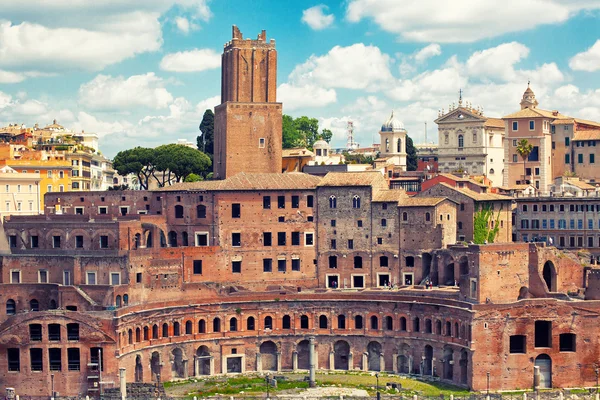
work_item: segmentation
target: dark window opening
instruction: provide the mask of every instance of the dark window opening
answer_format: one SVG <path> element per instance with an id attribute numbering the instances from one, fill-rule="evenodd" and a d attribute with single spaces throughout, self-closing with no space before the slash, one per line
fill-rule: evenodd
<path id="1" fill-rule="evenodd" d="M 293 195 L 292 198 L 292 208 L 299 208 L 299 196 L 295 195 Z"/>
<path id="2" fill-rule="evenodd" d="M 420 332 L 420 321 L 418 317 L 413 319 L 413 332 Z"/>
<path id="3" fill-rule="evenodd" d="M 184 209 L 182 205 L 176 205 L 174 211 L 175 209 L 175 218 L 179 219 L 184 218 Z"/>
<path id="4" fill-rule="evenodd" d="M 263 232 L 263 245 L 266 246 L 272 246 L 272 233 L 270 232 Z"/>
<path id="5" fill-rule="evenodd" d="M 17 246 L 17 236 L 15 235 L 10 235 L 9 238 L 9 247 L 12 248 L 16 248 Z"/>
<path id="6" fill-rule="evenodd" d="M 278 208 L 281 209 L 285 209 L 285 196 L 278 196 Z"/>
<path id="7" fill-rule="evenodd" d="M 193 273 L 196 274 L 201 275 L 202 273 L 202 260 L 193 260 Z"/>
<path id="8" fill-rule="evenodd" d="M 247 320 L 247 329 L 248 331 L 252 331 L 255 330 L 255 321 L 254 317 L 249 317 Z"/>
<path id="9" fill-rule="evenodd" d="M 186 321 L 185 326 L 185 334 L 188 335 L 192 334 L 193 326 L 192 321 Z"/>
<path id="10" fill-rule="evenodd" d="M 362 268 L 363 266 L 362 257 L 360 256 L 355 256 L 354 259 L 354 268 Z"/>
<path id="11" fill-rule="evenodd" d="M 308 195 L 307 198 L 307 207 L 311 208 L 314 207 L 314 199 L 313 195 Z"/>
<path id="12" fill-rule="evenodd" d="M 62 369 L 62 356 L 61 349 L 59 348 L 50 348 L 49 350 L 48 348 L 50 372 L 51 371 L 61 371 Z"/>
<path id="13" fill-rule="evenodd" d="M 235 317 L 230 319 L 229 330 L 229 331 L 233 332 L 237 331 L 237 320 Z"/>
<path id="14" fill-rule="evenodd" d="M 293 259 L 292 260 L 292 271 L 300 271 L 300 259 L 295 258 Z"/>
<path id="15" fill-rule="evenodd" d="M 400 320 L 400 331 L 407 331 L 407 322 L 405 317 L 401 317 Z"/>
<path id="16" fill-rule="evenodd" d="M 414 258 L 413 256 L 409 256 L 405 258 L 406 263 L 406 267 L 414 267 Z"/>
<path id="17" fill-rule="evenodd" d="M 30 310 L 33 311 L 39 311 L 40 307 L 39 306 L 39 301 L 35 299 L 31 299 L 33 300 L 30 300 Z"/>
<path id="18" fill-rule="evenodd" d="M 394 329 L 393 324 L 393 318 L 390 316 L 386 316 L 384 322 L 385 320 L 385 329 L 388 330 L 392 331 Z"/>
<path id="19" fill-rule="evenodd" d="M 33 371 L 43 371 L 43 360 L 42 349 L 38 348 L 31 348 L 30 351 L 30 370 Z"/>
<path id="20" fill-rule="evenodd" d="M 101 235 L 100 238 L 100 248 L 103 249 L 107 249 L 108 247 L 108 236 L 104 235 Z"/>
<path id="21" fill-rule="evenodd" d="M 344 315 L 339 315 L 338 318 L 338 329 L 346 329 L 346 320 Z"/>
<path id="22" fill-rule="evenodd" d="M 206 333 L 206 321 L 202 319 L 198 323 L 198 332 L 201 333 Z"/>
<path id="23" fill-rule="evenodd" d="M 263 272 L 272 272 L 272 259 L 263 259 Z"/>
<path id="24" fill-rule="evenodd" d="M 337 268 L 337 256 L 329 256 L 329 268 Z"/>
<path id="25" fill-rule="evenodd" d="M 548 347 L 548 348 L 552 347 L 552 325 L 551 321 L 535 321 L 535 347 Z"/>
<path id="26" fill-rule="evenodd" d="M 286 260 L 284 259 L 279 259 L 278 262 L 278 272 L 286 272 Z"/>
<path id="27" fill-rule="evenodd" d="M 292 232 L 291 238 L 291 242 L 292 246 L 299 246 L 300 244 L 300 232 Z"/>
<path id="28" fill-rule="evenodd" d="M 282 329 L 291 329 L 291 317 L 288 315 L 284 315 L 282 321 Z"/>
<path id="29" fill-rule="evenodd" d="M 562 352 L 575 352 L 576 350 L 576 335 L 571 333 L 565 333 L 559 335 L 559 350 Z"/>
<path id="30" fill-rule="evenodd" d="M 16 313 L 16 304 L 14 300 L 13 299 L 9 299 L 6 303 L 6 314 L 9 315 L 15 315 Z"/>
<path id="31" fill-rule="evenodd" d="M 206 206 L 202 205 L 197 205 L 196 209 L 197 213 L 197 218 L 204 219 L 202 218 L 206 218 Z"/>
<path id="32" fill-rule="evenodd" d="M 80 369 L 80 349 L 78 348 L 68 348 L 67 350 L 68 362 L 68 370 L 71 371 L 79 371 Z"/>
<path id="33" fill-rule="evenodd" d="M 239 233 L 232 233 L 232 246 L 235 247 L 240 247 L 241 245 L 241 233 L 237 232 Z"/>
<path id="34" fill-rule="evenodd" d="M 30 324 L 29 327 L 30 337 L 30 341 L 42 341 L 42 325 L 40 324 Z"/>
<path id="35" fill-rule="evenodd" d="M 328 327 L 328 319 L 325 315 L 321 315 L 319 318 L 319 328 L 322 329 L 327 329 Z"/>
<path id="36" fill-rule="evenodd" d="M 79 324 L 77 323 L 69 323 L 71 324 L 67 324 L 67 340 L 72 341 L 78 341 L 80 337 L 79 332 Z"/>
<path id="37" fill-rule="evenodd" d="M 359 315 L 355 316 L 355 329 L 363 329 L 363 317 Z"/>
<path id="38" fill-rule="evenodd" d="M 370 319 L 371 329 L 373 330 L 375 330 L 379 329 L 378 326 L 378 318 L 375 316 L 371 316 Z"/>
<path id="39" fill-rule="evenodd" d="M 79 235 L 78 234 L 75 238 L 75 242 L 76 248 L 83 248 L 84 246 L 84 240 L 83 236 Z"/>
<path id="40" fill-rule="evenodd" d="M 361 276 L 353 276 L 353 287 L 356 288 L 363 288 L 364 286 L 364 278 L 361 274 Z"/>
<path id="41" fill-rule="evenodd" d="M 213 332 L 220 332 L 221 329 L 221 325 L 220 318 L 215 318 L 213 321 Z"/>
<path id="42" fill-rule="evenodd" d="M 232 273 L 241 273 L 241 261 L 232 261 Z"/>
<path id="43" fill-rule="evenodd" d="M 39 237 L 36 235 L 32 236 L 31 237 L 31 248 L 38 248 L 39 246 Z"/>
<path id="44" fill-rule="evenodd" d="M 173 336 L 180 336 L 181 332 L 180 331 L 180 323 L 178 322 L 174 322 L 173 325 Z"/>
<path id="45" fill-rule="evenodd" d="M 233 203 L 232 206 L 232 218 L 240 218 L 241 216 L 241 205 L 238 203 Z"/>
<path id="46" fill-rule="evenodd" d="M 264 329 L 273 329 L 273 325 L 272 318 L 271 316 L 266 316 L 264 320 Z"/>
<path id="47" fill-rule="evenodd" d="M 61 246 L 61 237 L 59 236 L 53 236 L 53 248 L 60 248 Z"/>
<path id="48" fill-rule="evenodd" d="M 263 196 L 263 209 L 270 209 L 271 207 L 271 200 L 270 196 Z"/>
<path id="49" fill-rule="evenodd" d="M 284 232 L 278 232 L 277 236 L 278 240 L 278 245 L 281 246 L 285 246 L 286 244 L 286 233 Z"/>
<path id="50" fill-rule="evenodd" d="M 136 273 L 136 283 L 142 283 L 142 274 L 143 273 L 140 272 Z"/>
<path id="51" fill-rule="evenodd" d="M 510 337 L 509 350 L 511 354 L 525 354 L 526 352 L 526 336 L 524 335 L 512 335 Z"/>
<path id="52" fill-rule="evenodd" d="M 61 339 L 61 329 L 60 331 L 61 326 L 58 324 L 49 324 L 48 327 L 48 339 L 51 341 L 60 341 Z"/>
<path id="53" fill-rule="evenodd" d="M 9 348 L 7 349 L 8 371 L 11 372 L 19 372 L 20 370 L 20 349 L 18 348 Z"/>

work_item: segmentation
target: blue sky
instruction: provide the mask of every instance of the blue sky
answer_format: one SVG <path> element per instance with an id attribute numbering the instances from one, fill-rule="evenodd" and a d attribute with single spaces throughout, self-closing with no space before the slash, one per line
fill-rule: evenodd
<path id="1" fill-rule="evenodd" d="M 347 0 L 343 1 L 209 0 L 27 0 L 0 0 L 0 125 L 15 123 L 46 125 L 56 118 L 65 128 L 99 133 L 101 150 L 109 156 L 136 145 L 153 146 L 182 139 L 195 140 L 203 111 L 218 104 L 220 92 L 220 55 L 223 44 L 231 38 L 231 25 L 237 24 L 246 37 L 254 38 L 263 29 L 276 41 L 278 52 L 278 100 L 284 103 L 284 112 L 296 116 L 306 115 L 318 118 L 322 127 L 332 129 L 334 146 L 344 146 L 347 120 L 355 122 L 357 141 L 364 147 L 378 141 L 377 130 L 393 109 L 416 142 L 424 142 L 424 122 L 428 124 L 428 141 L 438 141 L 434 118 L 456 100 L 461 87 L 468 101 L 483 108 L 486 115 L 496 117 L 515 111 L 529 79 L 543 109 L 556 109 L 573 116 L 600 121 L 600 0 L 520 0 L 490 1 L 456 0 L 443 4 L 436 0 Z"/>

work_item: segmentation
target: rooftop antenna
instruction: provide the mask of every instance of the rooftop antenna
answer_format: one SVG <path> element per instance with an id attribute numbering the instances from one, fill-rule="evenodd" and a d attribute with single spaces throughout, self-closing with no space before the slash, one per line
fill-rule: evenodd
<path id="1" fill-rule="evenodd" d="M 425 143 L 429 143 L 427 141 L 427 122 L 424 122 L 425 132 Z"/>
<path id="2" fill-rule="evenodd" d="M 459 96 L 458 107 L 462 107 L 462 100 L 463 102 L 462 95 L 462 89 L 463 88 L 459 89 Z"/>
<path id="3" fill-rule="evenodd" d="M 354 131 L 353 122 L 349 120 L 347 123 L 347 149 L 352 151 L 355 147 L 354 137 L 353 132 Z"/>

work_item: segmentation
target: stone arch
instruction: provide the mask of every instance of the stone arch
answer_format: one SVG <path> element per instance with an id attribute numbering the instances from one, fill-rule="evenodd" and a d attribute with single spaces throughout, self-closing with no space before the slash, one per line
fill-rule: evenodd
<path id="1" fill-rule="evenodd" d="M 291 317 L 288 315 L 284 315 L 282 319 L 282 329 L 291 329 Z"/>
<path id="2" fill-rule="evenodd" d="M 186 376 L 185 371 L 185 364 L 184 362 L 185 358 L 184 353 L 182 349 L 177 347 L 171 351 L 172 360 L 172 367 L 171 369 L 172 373 L 172 377 L 179 378 L 183 378 Z"/>
<path id="3" fill-rule="evenodd" d="M 143 368 L 141 355 L 137 355 L 135 361 L 135 383 L 139 383 L 143 382 Z"/>
<path id="4" fill-rule="evenodd" d="M 216 317 L 213 320 L 213 332 L 220 332 L 221 330 L 221 322 L 220 318 Z"/>
<path id="5" fill-rule="evenodd" d="M 234 332 L 238 330 L 238 322 L 237 318 L 233 317 L 229 319 L 229 331 Z"/>
<path id="6" fill-rule="evenodd" d="M 456 278 L 455 277 L 455 268 L 454 259 L 450 258 L 452 259 L 445 265 L 444 270 L 444 278 L 443 283 L 446 285 L 453 286 L 455 282 Z"/>
<path id="7" fill-rule="evenodd" d="M 162 326 L 162 337 L 165 338 L 169 336 L 169 328 L 167 323 L 163 323 Z"/>
<path id="8" fill-rule="evenodd" d="M 159 381 L 159 377 L 161 372 L 161 362 L 160 353 L 156 351 L 154 351 L 151 355 L 150 365 L 151 373 L 153 381 Z"/>
<path id="9" fill-rule="evenodd" d="M 423 352 L 422 367 L 421 367 L 424 375 L 433 375 L 433 347 L 430 345 L 426 345 Z"/>
<path id="10" fill-rule="evenodd" d="M 185 247 L 189 246 L 189 240 L 188 233 L 185 231 L 183 231 L 182 234 L 182 238 L 181 245 Z"/>
<path id="11" fill-rule="evenodd" d="M 204 319 L 200 319 L 198 322 L 198 333 L 206 333 L 206 322 Z"/>
<path id="12" fill-rule="evenodd" d="M 153 242 L 153 234 L 151 230 L 150 229 L 146 229 L 144 232 L 144 240 L 146 248 L 153 248 L 154 243 Z"/>
<path id="13" fill-rule="evenodd" d="M 255 329 L 255 318 L 252 316 L 251 316 L 247 318 L 246 330 L 249 331 L 254 331 Z"/>
<path id="14" fill-rule="evenodd" d="M 454 350 L 449 346 L 445 346 L 443 350 L 443 356 L 442 360 L 443 364 L 443 379 L 450 380 L 452 381 L 454 378 Z"/>
<path id="15" fill-rule="evenodd" d="M 177 232 L 173 231 L 170 231 L 168 234 L 168 243 L 170 247 L 177 247 L 178 245 L 178 240 L 177 242 L 178 237 Z"/>
<path id="16" fill-rule="evenodd" d="M 141 245 L 141 235 L 140 233 L 136 233 L 134 236 L 133 243 L 133 248 L 134 250 L 138 249 Z"/>
<path id="17" fill-rule="evenodd" d="M 297 365 L 298 369 L 304 370 L 308 370 L 310 368 L 309 351 L 309 340 L 303 340 L 298 343 L 296 347 L 298 364 Z"/>
<path id="18" fill-rule="evenodd" d="M 271 316 L 266 316 L 264 319 L 264 329 L 273 329 L 273 320 Z"/>
<path id="19" fill-rule="evenodd" d="M 398 364 L 397 368 L 399 373 L 407 374 L 410 373 L 410 364 L 411 360 L 410 353 L 411 350 L 409 344 L 404 343 L 399 347 L 398 361 L 397 359 Z"/>
<path id="20" fill-rule="evenodd" d="M 192 321 L 188 320 L 185 323 L 185 333 L 186 335 L 190 335 L 193 334 L 193 325 Z"/>
<path id="21" fill-rule="evenodd" d="M 459 260 L 459 267 L 460 275 L 463 276 L 468 275 L 469 273 L 469 261 L 467 256 L 462 256 Z"/>
<path id="22" fill-rule="evenodd" d="M 367 361 L 368 365 L 367 367 L 369 371 L 381 371 L 380 355 L 382 354 L 382 347 L 380 343 L 375 341 L 371 341 L 367 346 Z"/>
<path id="23" fill-rule="evenodd" d="M 210 351 L 208 347 L 204 345 L 197 347 L 196 354 L 197 364 L 197 368 L 196 375 L 211 375 L 211 361 L 212 357 Z"/>
<path id="24" fill-rule="evenodd" d="M 346 370 L 350 369 L 349 361 L 350 357 L 350 346 L 348 342 L 343 340 L 339 340 L 334 343 L 334 369 L 339 370 Z"/>
<path id="25" fill-rule="evenodd" d="M 302 315 L 300 318 L 300 329 L 309 329 L 309 319 L 307 315 Z"/>
<path id="26" fill-rule="evenodd" d="M 402 316 L 399 321 L 400 325 L 400 331 L 402 331 L 406 332 L 407 330 L 407 321 L 406 317 Z"/>
<path id="27" fill-rule="evenodd" d="M 556 269 L 552 261 L 549 260 L 544 263 L 542 274 L 544 281 L 549 292 L 557 292 L 557 276 Z"/>
<path id="28" fill-rule="evenodd" d="M 152 339 L 158 339 L 159 337 L 159 329 L 157 324 L 154 324 L 152 328 Z"/>
<path id="29" fill-rule="evenodd" d="M 272 341 L 264 341 L 260 346 L 259 351 L 261 355 L 262 370 L 267 371 L 277 371 L 277 348 L 276 344 Z"/>
<path id="30" fill-rule="evenodd" d="M 163 230 L 159 228 L 160 246 L 161 248 L 167 247 L 167 240 L 165 234 Z"/>
<path id="31" fill-rule="evenodd" d="M 49 309 L 51 310 L 53 310 L 57 309 L 57 305 L 56 300 L 52 299 L 51 298 L 49 305 Z"/>

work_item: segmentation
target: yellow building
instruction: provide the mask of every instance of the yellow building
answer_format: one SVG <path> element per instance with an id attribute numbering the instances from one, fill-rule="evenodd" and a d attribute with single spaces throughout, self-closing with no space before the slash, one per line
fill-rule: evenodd
<path id="1" fill-rule="evenodd" d="M 6 166 L 0 169 L 0 216 L 4 217 L 8 215 L 35 215 L 40 213 L 40 187 L 41 177 L 39 173 L 19 173 L 10 167 Z"/>
<path id="2" fill-rule="evenodd" d="M 0 168 L 6 166 L 10 167 L 19 173 L 36 174 L 40 174 L 39 193 L 39 204 L 40 210 L 44 210 L 44 194 L 50 192 L 64 192 L 72 190 L 71 173 L 71 164 L 63 156 L 52 159 L 0 159 Z"/>

